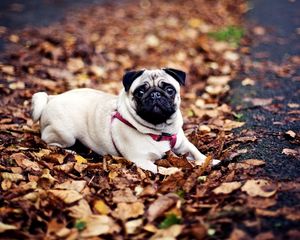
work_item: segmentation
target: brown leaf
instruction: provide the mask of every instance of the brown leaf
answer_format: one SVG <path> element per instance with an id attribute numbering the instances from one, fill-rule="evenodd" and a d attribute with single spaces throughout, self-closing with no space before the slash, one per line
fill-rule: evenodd
<path id="1" fill-rule="evenodd" d="M 294 149 L 284 148 L 282 151 L 282 153 L 288 156 L 292 156 L 296 157 L 300 155 L 300 149 Z"/>
<path id="2" fill-rule="evenodd" d="M 242 184 L 240 183 L 242 182 L 224 182 L 226 183 L 221 183 L 221 185 L 213 190 L 214 193 L 217 194 L 229 194 L 234 191 L 240 188 Z"/>
<path id="3" fill-rule="evenodd" d="M 137 197 L 135 196 L 130 188 L 124 188 L 126 189 L 118 190 L 113 192 L 113 199 L 112 199 L 114 203 L 122 203 L 120 202 L 132 203 L 137 201 Z"/>
<path id="4" fill-rule="evenodd" d="M 247 180 L 245 184 L 242 186 L 241 190 L 245 192 L 250 196 L 253 197 L 257 196 L 264 197 L 270 197 L 274 195 L 277 191 L 277 188 L 274 188 L 269 181 L 262 179 L 255 180 L 253 179 L 249 179 L 251 180 Z M 271 189 L 268 191 L 264 190 L 264 187 L 270 187 L 271 185 Z"/>
<path id="5" fill-rule="evenodd" d="M 86 224 L 86 228 L 81 232 L 81 237 L 85 238 L 89 237 L 98 236 L 104 234 L 108 234 L 117 233 L 120 231 L 120 227 L 115 223 L 113 219 L 105 215 L 91 215 L 87 217 L 84 220 Z"/>
<path id="6" fill-rule="evenodd" d="M 248 165 L 255 166 L 260 166 L 265 165 L 265 161 L 257 159 L 247 159 L 242 161 L 244 162 L 242 163 L 250 164 Z"/>
<path id="7" fill-rule="evenodd" d="M 36 162 L 34 162 L 28 159 L 26 155 L 22 153 L 15 153 L 11 155 L 11 158 L 15 160 L 18 165 L 19 166 L 23 168 L 28 169 L 35 171 L 41 171 L 41 169 L 38 163 Z"/>
<path id="8" fill-rule="evenodd" d="M 244 122 L 240 122 L 227 119 L 226 119 L 223 125 L 224 132 L 225 131 L 231 131 L 232 129 L 241 127 L 246 123 Z"/>
<path id="9" fill-rule="evenodd" d="M 161 216 L 164 212 L 174 205 L 179 200 L 179 196 L 175 194 L 171 193 L 168 193 L 168 194 L 160 196 L 150 205 L 147 211 L 147 218 L 149 222 L 150 222 L 154 221 L 157 217 Z"/>
<path id="10" fill-rule="evenodd" d="M 255 236 L 255 240 L 271 240 L 276 239 L 272 232 L 263 232 L 265 233 L 261 233 Z"/>
<path id="11" fill-rule="evenodd" d="M 182 232 L 183 228 L 183 226 L 181 225 L 173 225 L 168 228 L 164 229 L 160 229 L 149 239 L 152 240 L 164 240 L 162 239 L 169 240 L 176 240 L 176 237 Z"/>
<path id="12" fill-rule="evenodd" d="M 127 234 L 135 234 L 133 233 L 137 232 L 138 228 L 140 228 L 141 227 L 143 223 L 143 219 L 141 218 L 138 219 L 129 221 L 125 223 L 125 229 Z"/>
<path id="13" fill-rule="evenodd" d="M 76 202 L 77 201 L 83 198 L 83 196 L 76 191 L 74 190 L 48 190 L 47 192 L 55 196 L 60 199 L 67 204 Z"/>
<path id="14" fill-rule="evenodd" d="M 59 189 L 72 190 L 76 190 L 74 191 L 80 192 L 85 188 L 86 184 L 87 184 L 85 180 L 68 180 L 65 182 L 60 184 L 56 184 L 54 187 L 54 188 Z"/>
<path id="15" fill-rule="evenodd" d="M 266 106 L 271 104 L 273 100 L 272 98 L 265 98 L 267 99 L 261 98 L 245 98 L 244 101 L 249 102 L 251 102 L 253 106 Z"/>
<path id="16" fill-rule="evenodd" d="M 172 166 L 180 168 L 188 168 L 188 169 L 192 168 L 192 166 L 190 162 L 188 161 L 186 157 L 178 157 L 174 154 L 170 154 L 172 153 L 170 151 L 168 154 L 167 152 L 167 157 L 168 163 L 169 161 L 172 165 Z"/>
<path id="17" fill-rule="evenodd" d="M 120 219 L 124 221 L 130 218 L 135 218 L 143 214 L 144 214 L 144 204 L 140 202 L 136 202 L 134 203 L 119 203 L 117 204 L 117 208 L 113 211 L 112 215 L 116 218 Z"/>
<path id="18" fill-rule="evenodd" d="M 251 237 L 247 235 L 248 234 L 243 231 L 243 230 L 235 228 L 230 235 L 229 239 L 234 240 L 251 240 Z"/>
<path id="19" fill-rule="evenodd" d="M 18 228 L 15 226 L 10 224 L 6 224 L 2 222 L 0 222 L 0 233 L 4 232 L 8 230 L 15 230 Z"/>
<path id="20" fill-rule="evenodd" d="M 67 209 L 70 211 L 69 215 L 74 218 L 78 219 L 85 218 L 93 214 L 90 207 L 88 203 L 85 199 L 81 199 L 77 204 Z"/>
<path id="21" fill-rule="evenodd" d="M 169 176 L 162 182 L 160 188 L 159 187 L 159 192 L 164 193 L 168 192 L 175 191 L 183 186 L 186 180 L 184 175 L 183 172 L 179 171 L 181 172 L 176 172 L 176 173 Z"/>

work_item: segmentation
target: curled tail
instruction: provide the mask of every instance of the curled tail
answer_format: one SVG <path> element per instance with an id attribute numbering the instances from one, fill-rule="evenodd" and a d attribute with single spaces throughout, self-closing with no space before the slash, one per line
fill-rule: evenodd
<path id="1" fill-rule="evenodd" d="M 32 101 L 31 114 L 32 118 L 35 122 L 39 120 L 43 111 L 43 110 L 47 104 L 48 100 L 48 96 L 47 93 L 43 92 L 37 92 L 39 93 L 35 93 L 32 97 Z"/>

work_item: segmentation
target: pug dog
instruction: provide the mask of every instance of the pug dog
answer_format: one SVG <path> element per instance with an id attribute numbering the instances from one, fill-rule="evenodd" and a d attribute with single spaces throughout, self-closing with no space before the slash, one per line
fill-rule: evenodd
<path id="1" fill-rule="evenodd" d="M 123 77 L 123 89 L 118 96 L 113 95 L 100 91 L 86 88 L 71 90 L 58 95 L 48 95 L 44 92 L 35 93 L 32 98 L 32 117 L 34 121 L 40 121 L 41 137 L 47 144 L 64 148 L 72 146 L 78 140 L 93 151 L 101 155 L 109 154 L 123 157 L 131 161 L 141 168 L 157 174 L 159 168 L 154 164 L 155 160 L 161 159 L 167 151 L 171 150 L 178 155 L 188 153 L 191 158 L 195 160 L 197 164 L 202 164 L 206 158 L 185 136 L 182 128 L 183 120 L 180 110 L 180 86 L 185 85 L 186 74 L 182 71 L 170 68 L 163 69 L 153 70 L 127 71 Z M 215 159 L 213 165 L 219 162 Z"/>

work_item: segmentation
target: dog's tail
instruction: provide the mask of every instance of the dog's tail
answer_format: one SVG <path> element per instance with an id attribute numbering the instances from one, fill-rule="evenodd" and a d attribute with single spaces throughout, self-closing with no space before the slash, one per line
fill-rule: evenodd
<path id="1" fill-rule="evenodd" d="M 31 115 L 33 120 L 36 122 L 40 119 L 41 116 L 44 109 L 48 102 L 48 97 L 47 93 L 43 92 L 37 92 L 39 93 L 35 93 L 32 97 Z"/>

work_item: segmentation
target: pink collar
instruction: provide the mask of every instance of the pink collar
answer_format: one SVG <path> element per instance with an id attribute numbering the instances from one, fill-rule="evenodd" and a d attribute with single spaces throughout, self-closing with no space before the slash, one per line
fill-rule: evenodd
<path id="1" fill-rule="evenodd" d="M 162 133 L 161 135 L 153 134 L 150 133 L 146 135 L 152 136 L 151 137 L 152 139 L 158 142 L 161 141 L 169 141 L 171 149 L 174 148 L 175 145 L 177 140 L 177 134 L 173 134 L 173 135 L 166 133 Z M 131 123 L 124 118 L 122 116 L 119 112 L 116 112 L 112 117 L 111 122 L 115 119 L 117 119 L 124 123 L 132 128 L 136 129 Z"/>

